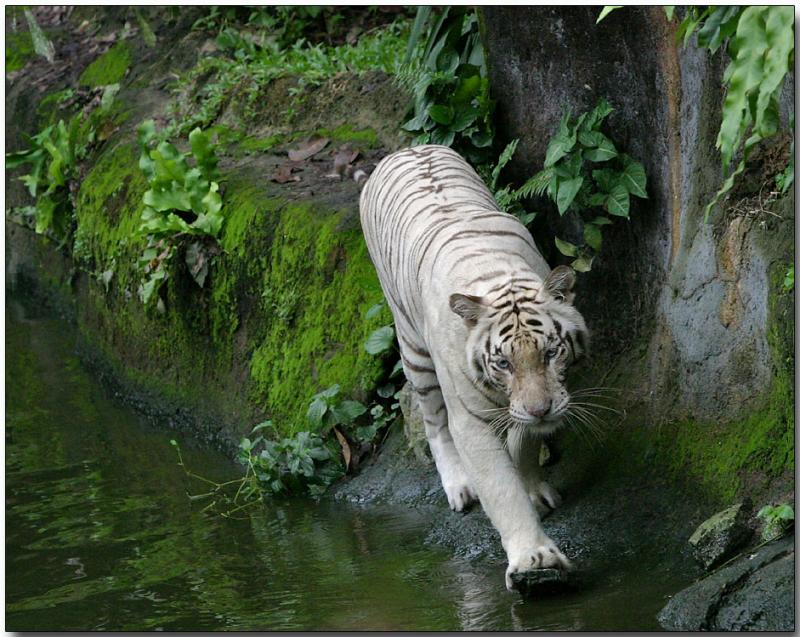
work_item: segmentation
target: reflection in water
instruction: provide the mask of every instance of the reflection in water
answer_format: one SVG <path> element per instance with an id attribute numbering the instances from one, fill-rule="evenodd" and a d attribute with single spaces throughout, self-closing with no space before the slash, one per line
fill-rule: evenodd
<path id="1" fill-rule="evenodd" d="M 634 590 L 623 578 L 607 587 L 563 598 L 526 601 L 504 590 L 502 564 L 453 558 L 449 550 L 423 544 L 428 522 L 424 514 L 396 507 L 357 509 L 338 502 L 281 501 L 270 503 L 243 520 L 226 519 L 193 509 L 185 494 L 194 489 L 178 466 L 167 433 L 149 430 L 136 415 L 109 400 L 75 360 L 70 333 L 61 322 L 29 317 L 12 300 L 6 316 L 6 536 L 7 630 L 354 630 L 459 630 L 656 628 L 653 617 L 661 602 L 646 581 L 637 581 Z M 216 454 L 197 448 L 188 440 L 181 442 L 186 463 L 220 480 L 238 470 Z M 647 600 L 635 615 L 631 595 Z"/>

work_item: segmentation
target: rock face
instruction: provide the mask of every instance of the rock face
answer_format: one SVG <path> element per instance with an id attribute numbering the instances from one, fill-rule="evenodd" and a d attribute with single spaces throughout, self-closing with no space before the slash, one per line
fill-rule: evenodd
<path id="1" fill-rule="evenodd" d="M 564 112 L 581 113 L 605 97 L 615 109 L 607 121 L 607 131 L 619 148 L 642 161 L 647 172 L 649 199 L 636 202 L 629 222 L 604 227 L 603 246 L 590 272 L 579 276 L 576 302 L 592 332 L 597 375 L 606 383 L 625 388 L 633 411 L 660 427 L 664 443 L 644 451 L 674 466 L 683 476 L 688 468 L 708 486 L 730 500 L 740 486 L 738 473 L 761 457 L 758 469 L 774 476 L 792 470 L 793 456 L 789 443 L 793 437 L 793 390 L 786 391 L 794 374 L 791 307 L 794 295 L 779 283 L 793 261 L 794 201 L 791 193 L 761 209 L 762 193 L 773 189 L 774 168 L 754 156 L 751 174 L 706 223 L 704 209 L 722 183 L 720 161 L 715 145 L 724 93 L 721 80 L 727 59 L 675 41 L 679 18 L 668 21 L 662 7 L 627 7 L 614 12 L 596 25 L 599 7 L 553 7 L 489 6 L 481 8 L 493 96 L 497 102 L 497 126 L 503 142 L 520 139 L 509 173 L 517 185 L 542 167 L 547 146 Z M 532 227 L 538 244 L 553 265 L 561 258 L 554 248 L 553 233 L 569 240 L 581 228 L 569 214 L 562 218 L 548 202 L 537 201 L 537 210 L 544 210 Z M 774 152 L 786 153 L 794 78 L 790 75 L 784 88 L 782 103 L 783 132 L 774 138 Z"/>
<path id="2" fill-rule="evenodd" d="M 676 594 L 658 615 L 659 623 L 668 630 L 691 631 L 729 631 L 740 630 L 763 631 L 791 631 L 795 630 L 794 583 L 794 538 L 785 538 L 763 547 L 753 554 L 741 558 L 732 564 L 698 582 Z"/>
<path id="3" fill-rule="evenodd" d="M 747 525 L 747 520 L 752 510 L 752 504 L 747 501 L 735 505 L 716 514 L 701 524 L 695 531 L 689 540 L 695 559 L 707 570 L 711 570 L 729 557 L 751 537 L 753 532 Z"/>

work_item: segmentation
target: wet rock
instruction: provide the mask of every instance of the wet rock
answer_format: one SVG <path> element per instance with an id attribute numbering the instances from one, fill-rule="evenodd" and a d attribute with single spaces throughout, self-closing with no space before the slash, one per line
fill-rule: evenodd
<path id="1" fill-rule="evenodd" d="M 746 500 L 716 514 L 701 524 L 695 531 L 689 540 L 695 558 L 707 571 L 712 569 L 734 554 L 736 550 L 743 546 L 752 535 L 752 529 L 747 526 L 747 520 L 752 510 L 752 503 Z"/>
<path id="2" fill-rule="evenodd" d="M 514 586 L 524 597 L 534 597 L 540 595 L 547 595 L 561 592 L 573 586 L 573 577 L 567 572 L 562 569 L 549 569 L 538 569 L 530 571 L 512 574 L 511 579 Z"/>
<path id="3" fill-rule="evenodd" d="M 715 631 L 732 630 L 793 631 L 795 626 L 794 617 L 794 538 L 783 538 L 740 558 L 730 565 L 697 582 L 676 594 L 657 616 L 662 627 L 669 630 L 689 631 L 706 630 Z"/>

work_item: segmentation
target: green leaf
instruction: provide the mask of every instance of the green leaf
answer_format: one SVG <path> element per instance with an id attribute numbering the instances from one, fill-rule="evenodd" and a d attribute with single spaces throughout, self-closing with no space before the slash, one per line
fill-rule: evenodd
<path id="1" fill-rule="evenodd" d="M 614 171 L 607 168 L 592 171 L 592 177 L 596 184 L 598 185 L 599 189 L 605 193 L 610 193 L 614 186 L 620 182 L 619 175 Z"/>
<path id="2" fill-rule="evenodd" d="M 559 126 L 559 129 L 548 145 L 544 164 L 544 168 L 551 168 L 560 159 L 573 149 L 576 141 L 577 132 L 574 128 L 570 129 L 569 124 L 569 114 L 567 111 L 563 116 Z"/>
<path id="3" fill-rule="evenodd" d="M 562 240 L 554 236 L 555 244 L 560 253 L 566 256 L 574 257 L 578 255 L 578 250 L 577 246 L 569 242 Z"/>
<path id="4" fill-rule="evenodd" d="M 380 301 L 382 302 L 377 303 L 369 308 L 364 316 L 364 320 L 370 320 L 378 316 L 382 310 L 385 306 L 385 301 Z"/>
<path id="5" fill-rule="evenodd" d="M 436 122 L 443 125 L 448 125 L 453 121 L 454 111 L 452 106 L 437 104 L 430 107 L 428 111 L 429 116 Z"/>
<path id="6" fill-rule="evenodd" d="M 600 216 L 593 218 L 593 220 L 589 223 L 599 226 L 612 224 L 612 221 L 606 217 Z"/>
<path id="7" fill-rule="evenodd" d="M 374 355 L 382 354 L 391 349 L 394 341 L 394 328 L 391 326 L 384 326 L 372 332 L 369 336 L 365 344 L 365 349 L 369 354 Z"/>
<path id="8" fill-rule="evenodd" d="M 195 128 L 189 135 L 189 139 L 191 147 L 192 153 L 197 163 L 205 178 L 210 181 L 218 179 L 218 172 L 217 168 L 218 160 L 216 156 L 209 136 L 201 131 L 199 128 Z"/>
<path id="9" fill-rule="evenodd" d="M 589 258 L 585 256 L 581 256 L 573 261 L 571 265 L 573 269 L 579 272 L 586 272 L 591 270 L 591 266 L 594 258 Z"/>
<path id="10" fill-rule="evenodd" d="M 613 144 L 610 140 L 607 140 L 597 147 L 585 151 L 585 158 L 596 163 L 607 161 L 617 156 L 617 152 Z"/>
<path id="11" fill-rule="evenodd" d="M 600 23 L 604 19 L 612 12 L 623 7 L 622 5 L 608 5 L 603 8 L 596 21 L 596 24 Z"/>
<path id="12" fill-rule="evenodd" d="M 389 378 L 393 378 L 399 375 L 404 374 L 404 368 L 403 370 L 402 360 L 398 360 L 395 364 L 392 370 L 389 375 Z"/>
<path id="13" fill-rule="evenodd" d="M 564 180 L 559 183 L 556 203 L 560 214 L 563 215 L 571 204 L 583 183 L 583 176 L 570 179 Z"/>
<path id="14" fill-rule="evenodd" d="M 367 407 L 358 401 L 349 400 L 345 400 L 338 406 L 337 411 L 347 417 L 347 423 L 351 422 L 360 416 L 367 412 Z"/>
<path id="15" fill-rule="evenodd" d="M 642 164 L 625 156 L 624 159 L 624 167 L 621 176 L 621 182 L 625 187 L 629 193 L 641 198 L 647 198 L 646 186 L 647 182 L 646 174 Z"/>
<path id="16" fill-rule="evenodd" d="M 593 224 L 585 224 L 583 232 L 584 242 L 596 251 L 600 251 L 602 243 L 602 235 L 600 227 Z"/>
<path id="17" fill-rule="evenodd" d="M 628 218 L 630 204 L 628 191 L 624 185 L 619 183 L 612 188 L 606 201 L 606 206 L 609 213 L 613 215 Z"/>
<path id="18" fill-rule="evenodd" d="M 674 13 L 675 7 L 674 5 L 664 5 L 663 8 L 665 12 L 668 21 L 672 21 Z"/>
<path id="19" fill-rule="evenodd" d="M 328 410 L 328 405 L 322 398 L 315 398 L 310 404 L 306 416 L 309 423 L 315 427 L 315 428 L 321 426 L 323 417 Z"/>

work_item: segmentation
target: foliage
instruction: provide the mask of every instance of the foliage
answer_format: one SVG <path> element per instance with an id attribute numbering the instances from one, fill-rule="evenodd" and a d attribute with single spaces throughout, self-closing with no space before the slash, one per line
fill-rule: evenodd
<path id="1" fill-rule="evenodd" d="M 762 529 L 762 537 L 766 542 L 780 537 L 790 530 L 794 524 L 794 510 L 790 504 L 783 504 L 779 505 L 767 505 L 761 508 L 756 516 L 764 521 L 764 526 Z"/>
<path id="2" fill-rule="evenodd" d="M 596 21 L 596 24 L 600 23 L 604 19 L 612 12 L 623 7 L 622 5 L 608 5 L 603 7 Z"/>
<path id="3" fill-rule="evenodd" d="M 24 14 L 32 40 L 34 51 L 39 55 L 43 57 L 51 64 L 54 62 L 55 50 L 54 46 L 41 29 L 29 8 L 24 8 Z"/>
<path id="4" fill-rule="evenodd" d="M 362 403 L 351 400 L 344 400 L 340 393 L 341 387 L 336 384 L 316 394 L 312 399 L 307 412 L 307 419 L 315 431 L 325 434 L 329 433 L 334 426 L 338 425 L 351 426 L 358 417 L 366 413 L 367 409 Z"/>
<path id="5" fill-rule="evenodd" d="M 36 233 L 52 232 L 60 239 L 66 238 L 73 215 L 73 206 L 70 196 L 69 183 L 76 175 L 78 160 L 85 155 L 86 146 L 79 141 L 81 130 L 79 118 L 74 118 L 68 126 L 62 119 L 56 124 L 47 127 L 29 139 L 30 149 L 6 154 L 6 169 L 12 169 L 26 164 L 30 165 L 30 172 L 20 177 L 32 197 L 36 199 L 34 216 Z"/>
<path id="6" fill-rule="evenodd" d="M 787 269 L 785 277 L 783 281 L 783 289 L 788 292 L 792 291 L 794 288 L 794 283 L 795 275 L 794 266 L 792 265 Z"/>
<path id="7" fill-rule="evenodd" d="M 189 134 L 190 151 L 186 153 L 180 151 L 172 144 L 166 141 L 158 142 L 154 121 L 148 120 L 139 125 L 138 140 L 141 151 L 139 166 L 149 183 L 150 188 L 144 193 L 140 232 L 148 237 L 148 245 L 141 258 L 145 277 L 139 289 L 140 298 L 146 305 L 168 277 L 168 265 L 176 250 L 176 241 L 184 235 L 202 238 L 187 247 L 186 262 L 196 283 L 202 287 L 208 271 L 208 250 L 204 250 L 203 237 L 218 238 L 224 218 L 218 180 L 217 158 L 209 137 L 198 128 Z"/>
<path id="8" fill-rule="evenodd" d="M 314 496 L 322 495 L 329 485 L 344 474 L 341 467 L 322 439 L 318 434 L 305 431 L 301 431 L 290 437 L 273 440 L 266 439 L 260 434 L 253 439 L 245 438 L 240 441 L 238 461 L 247 468 L 244 481 L 243 495 L 247 498 L 264 492 L 275 494 L 306 494 Z M 269 420 L 255 427 L 251 434 L 273 425 Z"/>
<path id="9" fill-rule="evenodd" d="M 581 273 L 590 270 L 594 258 L 602 247 L 602 226 L 613 223 L 609 216 L 628 219 L 630 210 L 630 197 L 647 198 L 647 180 L 643 165 L 626 154 L 618 151 L 614 144 L 601 130 L 603 120 L 614 110 L 606 100 L 601 99 L 595 108 L 573 119 L 568 112 L 562 117 L 558 130 L 548 145 L 543 169 L 527 180 L 519 189 L 503 193 L 501 199 L 507 204 L 531 196 L 546 194 L 556 204 L 560 215 L 572 212 L 580 215 L 583 222 L 582 243 L 575 244 L 556 238 L 556 246 L 563 255 L 573 257 L 572 267 Z"/>
<path id="10" fill-rule="evenodd" d="M 793 66 L 794 46 L 794 10 L 788 6 L 708 6 L 703 8 L 692 6 L 687 8 L 678 30 L 678 38 L 682 37 L 685 47 L 693 33 L 697 32 L 697 45 L 715 53 L 727 41 L 727 49 L 731 59 L 723 75 L 726 94 L 722 109 L 722 121 L 715 145 L 720 151 L 722 164 L 727 176 L 722 186 L 705 209 L 706 218 L 733 186 L 737 177 L 743 172 L 750 152 L 761 141 L 776 134 L 779 126 L 778 103 L 786 75 Z M 793 175 L 793 162 L 790 171 L 779 185 L 781 189 Z M 740 159 L 731 171 L 736 156 Z"/>
<path id="11" fill-rule="evenodd" d="M 485 163 L 490 157 L 494 133 L 492 119 L 494 104 L 489 95 L 489 85 L 483 48 L 481 42 L 475 10 L 464 6 L 440 7 L 436 12 L 431 6 L 420 6 L 410 35 L 404 64 L 398 72 L 398 81 L 413 93 L 413 116 L 403 124 L 403 129 L 415 135 L 413 144 L 435 143 L 453 147 L 474 164 Z M 426 40 L 421 44 L 423 33 Z"/>
<path id="12" fill-rule="evenodd" d="M 395 331 L 392 323 L 378 328 L 371 332 L 364 345 L 365 350 L 371 355 L 376 356 L 380 356 L 396 349 L 394 346 L 395 342 Z M 383 300 L 369 308 L 364 317 L 365 321 L 369 321 L 379 315 L 385 306 L 385 300 Z M 393 378 L 402 373 L 402 362 L 398 359 L 388 377 Z"/>
<path id="13" fill-rule="evenodd" d="M 173 120 L 166 132 L 183 134 L 197 126 L 208 126 L 218 118 L 226 104 L 235 98 L 246 121 L 255 117 L 266 86 L 277 79 L 285 77 L 297 78 L 298 85 L 291 90 L 297 100 L 305 87 L 318 85 L 337 74 L 345 72 L 358 74 L 379 69 L 390 75 L 395 72 L 397 58 L 405 41 L 406 24 L 399 20 L 362 37 L 354 45 L 346 44 L 336 46 L 320 43 L 313 45 L 301 38 L 286 44 L 267 27 L 244 32 L 227 26 L 217 36 L 217 44 L 224 55 L 204 58 L 177 85 L 176 90 L 182 95 L 172 104 Z M 182 92 L 197 82 L 200 89 L 190 101 Z M 186 108 L 187 102 L 197 102 L 201 105 L 197 109 Z"/>
<path id="14" fill-rule="evenodd" d="M 517 217 L 523 225 L 529 225 L 535 218 L 537 213 L 525 211 L 520 201 L 524 196 L 518 189 L 514 189 L 509 183 L 502 188 L 498 188 L 498 183 L 501 171 L 514 156 L 519 140 L 515 139 L 508 144 L 499 157 L 496 164 L 492 167 L 490 172 L 479 166 L 479 171 L 491 190 L 498 205 L 501 210 Z"/>

